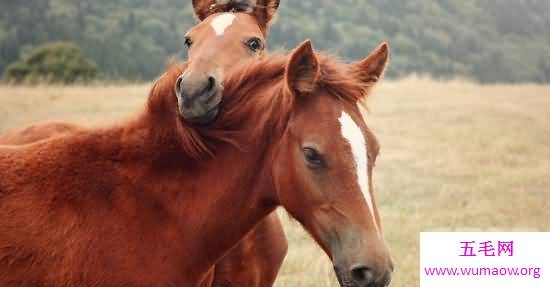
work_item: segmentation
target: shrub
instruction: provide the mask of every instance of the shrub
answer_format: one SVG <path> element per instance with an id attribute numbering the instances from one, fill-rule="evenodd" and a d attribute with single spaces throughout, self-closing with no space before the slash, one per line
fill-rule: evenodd
<path id="1" fill-rule="evenodd" d="M 56 42 L 54 43 L 47 43 L 32 50 L 28 55 L 23 57 L 18 61 L 6 67 L 5 73 L 5 77 L 8 82 L 19 83 L 40 83 L 44 82 L 51 83 L 63 83 L 86 82 L 95 79 L 98 74 L 98 69 L 96 64 L 91 60 L 85 57 L 80 47 L 75 44 L 67 42 Z"/>

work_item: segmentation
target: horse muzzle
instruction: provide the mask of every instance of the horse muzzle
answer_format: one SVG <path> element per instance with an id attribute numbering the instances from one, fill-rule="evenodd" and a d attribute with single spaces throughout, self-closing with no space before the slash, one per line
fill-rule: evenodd
<path id="1" fill-rule="evenodd" d="M 219 81 L 213 76 L 208 76 L 204 78 L 194 79 L 184 73 L 177 79 L 176 86 L 176 94 L 178 102 L 178 110 L 181 117 L 186 121 L 192 124 L 198 124 L 203 125 L 208 124 L 214 121 L 219 113 L 222 100 L 222 88 L 219 84 Z"/>
<path id="2" fill-rule="evenodd" d="M 357 265 L 349 268 L 334 266 L 335 273 L 339 283 L 341 287 L 385 287 L 390 285 L 391 279 L 391 270 L 377 271 L 366 266 L 361 265 Z"/>
<path id="3" fill-rule="evenodd" d="M 333 237 L 330 244 L 331 255 L 335 273 L 341 287 L 384 287 L 389 286 L 394 268 L 393 261 L 390 256 L 389 251 L 383 239 L 373 234 L 369 237 L 363 232 L 351 229 L 346 231 L 337 233 L 339 235 Z"/>

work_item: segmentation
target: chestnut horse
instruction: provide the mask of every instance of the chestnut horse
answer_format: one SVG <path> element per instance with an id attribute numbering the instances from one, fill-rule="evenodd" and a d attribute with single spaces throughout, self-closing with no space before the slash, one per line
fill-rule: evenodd
<path id="1" fill-rule="evenodd" d="M 383 236 L 372 187 L 372 172 L 378 149 L 377 141 L 366 125 L 357 105 L 380 78 L 385 68 L 389 54 L 388 46 L 383 44 L 362 61 L 354 64 L 343 64 L 330 57 L 315 53 L 310 43 L 305 41 L 288 56 L 275 56 L 249 63 L 246 67 L 234 71 L 224 79 L 223 107 L 217 120 L 205 128 L 188 125 L 183 119 L 179 97 L 172 88 L 184 68 L 176 67 L 167 72 L 153 87 L 144 110 L 129 121 L 101 129 L 87 129 L 27 145 L 0 148 L 0 286 L 198 286 L 219 259 L 278 206 L 282 206 L 307 230 L 331 259 L 341 286 L 376 287 L 388 286 L 393 266 Z M 216 157 L 196 161 L 196 155 L 214 153 Z"/>
<path id="2" fill-rule="evenodd" d="M 257 1 L 256 5 L 243 0 L 223 1 L 206 1 L 194 0 L 193 5 L 197 18 L 201 21 L 187 33 L 185 43 L 188 47 L 189 65 L 185 72 L 185 77 L 180 77 L 182 87 L 179 91 L 191 94 L 201 92 L 205 93 L 209 90 L 194 91 L 193 87 L 199 86 L 208 81 L 208 77 L 213 77 L 213 83 L 220 83 L 223 79 L 222 71 L 229 69 L 241 60 L 263 57 L 265 47 L 265 41 L 270 23 L 278 8 L 279 1 Z M 276 213 L 272 213 L 251 232 L 227 255 L 217 264 L 202 286 L 245 286 L 249 287 L 272 286 L 286 254 L 287 244 L 283 229 Z M 11 132 L 0 137 L 0 144 L 18 145 L 31 143 L 52 137 L 79 131 L 82 127 L 72 124 L 60 122 L 37 123 L 29 127 Z M 196 95 L 197 99 L 196 103 L 182 110 L 186 111 L 185 121 L 208 123 L 207 115 L 202 113 L 201 103 L 212 104 L 207 95 Z M 233 19 L 220 36 L 215 29 L 221 24 L 215 24 L 228 17 Z M 215 84 L 212 88 L 218 88 Z"/>

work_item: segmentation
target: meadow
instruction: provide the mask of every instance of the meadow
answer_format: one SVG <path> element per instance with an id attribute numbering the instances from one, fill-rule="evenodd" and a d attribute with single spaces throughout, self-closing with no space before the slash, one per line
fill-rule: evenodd
<path id="1" fill-rule="evenodd" d="M 423 78 L 411 77 L 400 81 L 385 81 L 368 100 L 369 111 L 365 116 L 367 123 L 378 137 L 382 147 L 375 171 L 376 196 L 382 217 L 385 236 L 391 249 L 396 267 L 392 287 L 418 287 L 418 239 L 420 231 L 550 231 L 550 86 L 534 85 L 482 85 L 460 81 L 439 82 Z M 126 85 L 86 86 L 38 86 L 34 87 L 0 86 L 0 133 L 35 122 L 54 119 L 75 122 L 87 125 L 105 124 L 129 115 L 141 108 L 149 90 L 149 84 L 130 84 Z M 329 260 L 301 228 L 280 210 L 291 247 L 275 286 L 312 287 L 337 286 Z"/>

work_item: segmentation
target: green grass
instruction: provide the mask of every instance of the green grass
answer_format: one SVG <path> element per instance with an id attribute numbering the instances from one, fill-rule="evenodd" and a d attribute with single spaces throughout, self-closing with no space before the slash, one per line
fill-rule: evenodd
<path id="1" fill-rule="evenodd" d="M 379 138 L 382 148 L 375 172 L 376 193 L 386 237 L 396 265 L 392 287 L 410 287 L 418 285 L 418 237 L 420 231 L 450 231 L 454 230 L 481 231 L 550 231 L 550 86 L 524 85 L 520 86 L 504 85 L 483 86 L 460 82 L 440 83 L 425 79 L 412 78 L 396 82 L 388 82 L 379 87 L 369 101 L 370 112 L 366 117 L 367 123 Z M 128 115 L 140 108 L 147 95 L 148 85 L 130 85 L 101 87 L 18 87 L 0 86 L 0 132 L 41 120 L 58 119 L 90 124 L 103 123 Z M 327 258 L 297 224 L 282 216 L 290 243 L 289 252 L 276 286 L 310 287 L 337 286 L 332 273 L 332 268 Z"/>

